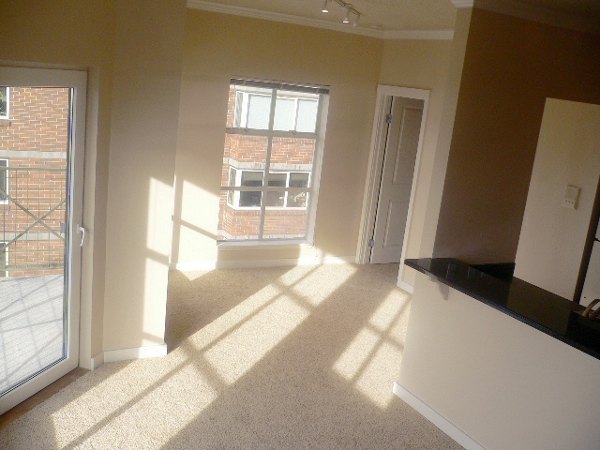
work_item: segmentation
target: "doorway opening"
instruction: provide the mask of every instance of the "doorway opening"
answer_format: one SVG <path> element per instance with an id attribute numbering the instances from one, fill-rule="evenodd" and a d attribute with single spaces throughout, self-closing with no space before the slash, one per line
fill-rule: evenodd
<path id="1" fill-rule="evenodd" d="M 400 275 L 402 274 L 411 221 L 411 217 L 423 138 L 429 91 L 417 89 L 379 85 L 375 118 L 373 127 L 369 168 L 361 225 L 358 262 L 364 264 L 387 263 L 400 263 Z"/>

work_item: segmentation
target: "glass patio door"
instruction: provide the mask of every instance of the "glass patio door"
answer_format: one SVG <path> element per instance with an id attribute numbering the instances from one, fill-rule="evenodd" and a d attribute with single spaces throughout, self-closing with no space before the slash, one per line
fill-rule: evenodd
<path id="1" fill-rule="evenodd" d="M 81 230 L 82 204 L 84 107 L 86 78 L 84 72 L 76 71 L 0 67 L 0 413 L 4 412 L 78 366 L 79 340 L 79 303 L 82 235 Z"/>

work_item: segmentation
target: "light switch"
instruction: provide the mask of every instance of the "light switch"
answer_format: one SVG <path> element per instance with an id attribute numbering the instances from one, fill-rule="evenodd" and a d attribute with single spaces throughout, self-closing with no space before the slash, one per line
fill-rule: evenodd
<path id="1" fill-rule="evenodd" d="M 565 192 L 562 204 L 563 208 L 564 207 L 572 209 L 576 209 L 579 196 L 580 192 L 580 188 L 572 185 L 568 185 Z"/>

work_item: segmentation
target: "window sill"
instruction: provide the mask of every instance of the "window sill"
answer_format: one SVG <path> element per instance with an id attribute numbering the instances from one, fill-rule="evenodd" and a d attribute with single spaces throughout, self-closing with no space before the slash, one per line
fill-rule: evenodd
<path id="1" fill-rule="evenodd" d="M 305 239 L 277 239 L 279 240 L 258 241 L 254 240 L 236 241 L 217 241 L 217 247 L 222 248 L 249 248 L 253 247 L 257 248 L 264 247 L 312 247 L 313 245 L 311 242 Z"/>

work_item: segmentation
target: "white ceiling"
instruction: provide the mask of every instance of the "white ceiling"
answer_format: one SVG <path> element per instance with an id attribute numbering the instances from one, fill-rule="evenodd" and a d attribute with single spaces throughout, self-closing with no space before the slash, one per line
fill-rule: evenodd
<path id="1" fill-rule="evenodd" d="M 320 11 L 324 0 L 188 0 L 188 4 L 193 7 L 223 12 L 230 12 L 259 17 L 263 14 L 274 20 L 280 19 L 284 22 L 300 23 L 313 22 L 315 26 L 333 27 L 361 34 L 382 35 L 397 32 L 434 31 L 453 30 L 456 11 L 453 1 L 459 4 L 469 3 L 469 0 L 345 0 L 361 13 L 358 26 L 353 30 L 349 30 L 350 25 L 341 26 L 340 22 L 344 16 L 344 9 L 338 6 L 334 1 L 330 2 L 330 12 L 325 14 Z M 600 22 L 600 0 L 473 0 L 477 5 L 494 10 L 510 8 L 524 9 L 529 13 L 539 9 L 552 16 L 557 16 L 553 23 L 560 22 L 564 15 Z"/>

